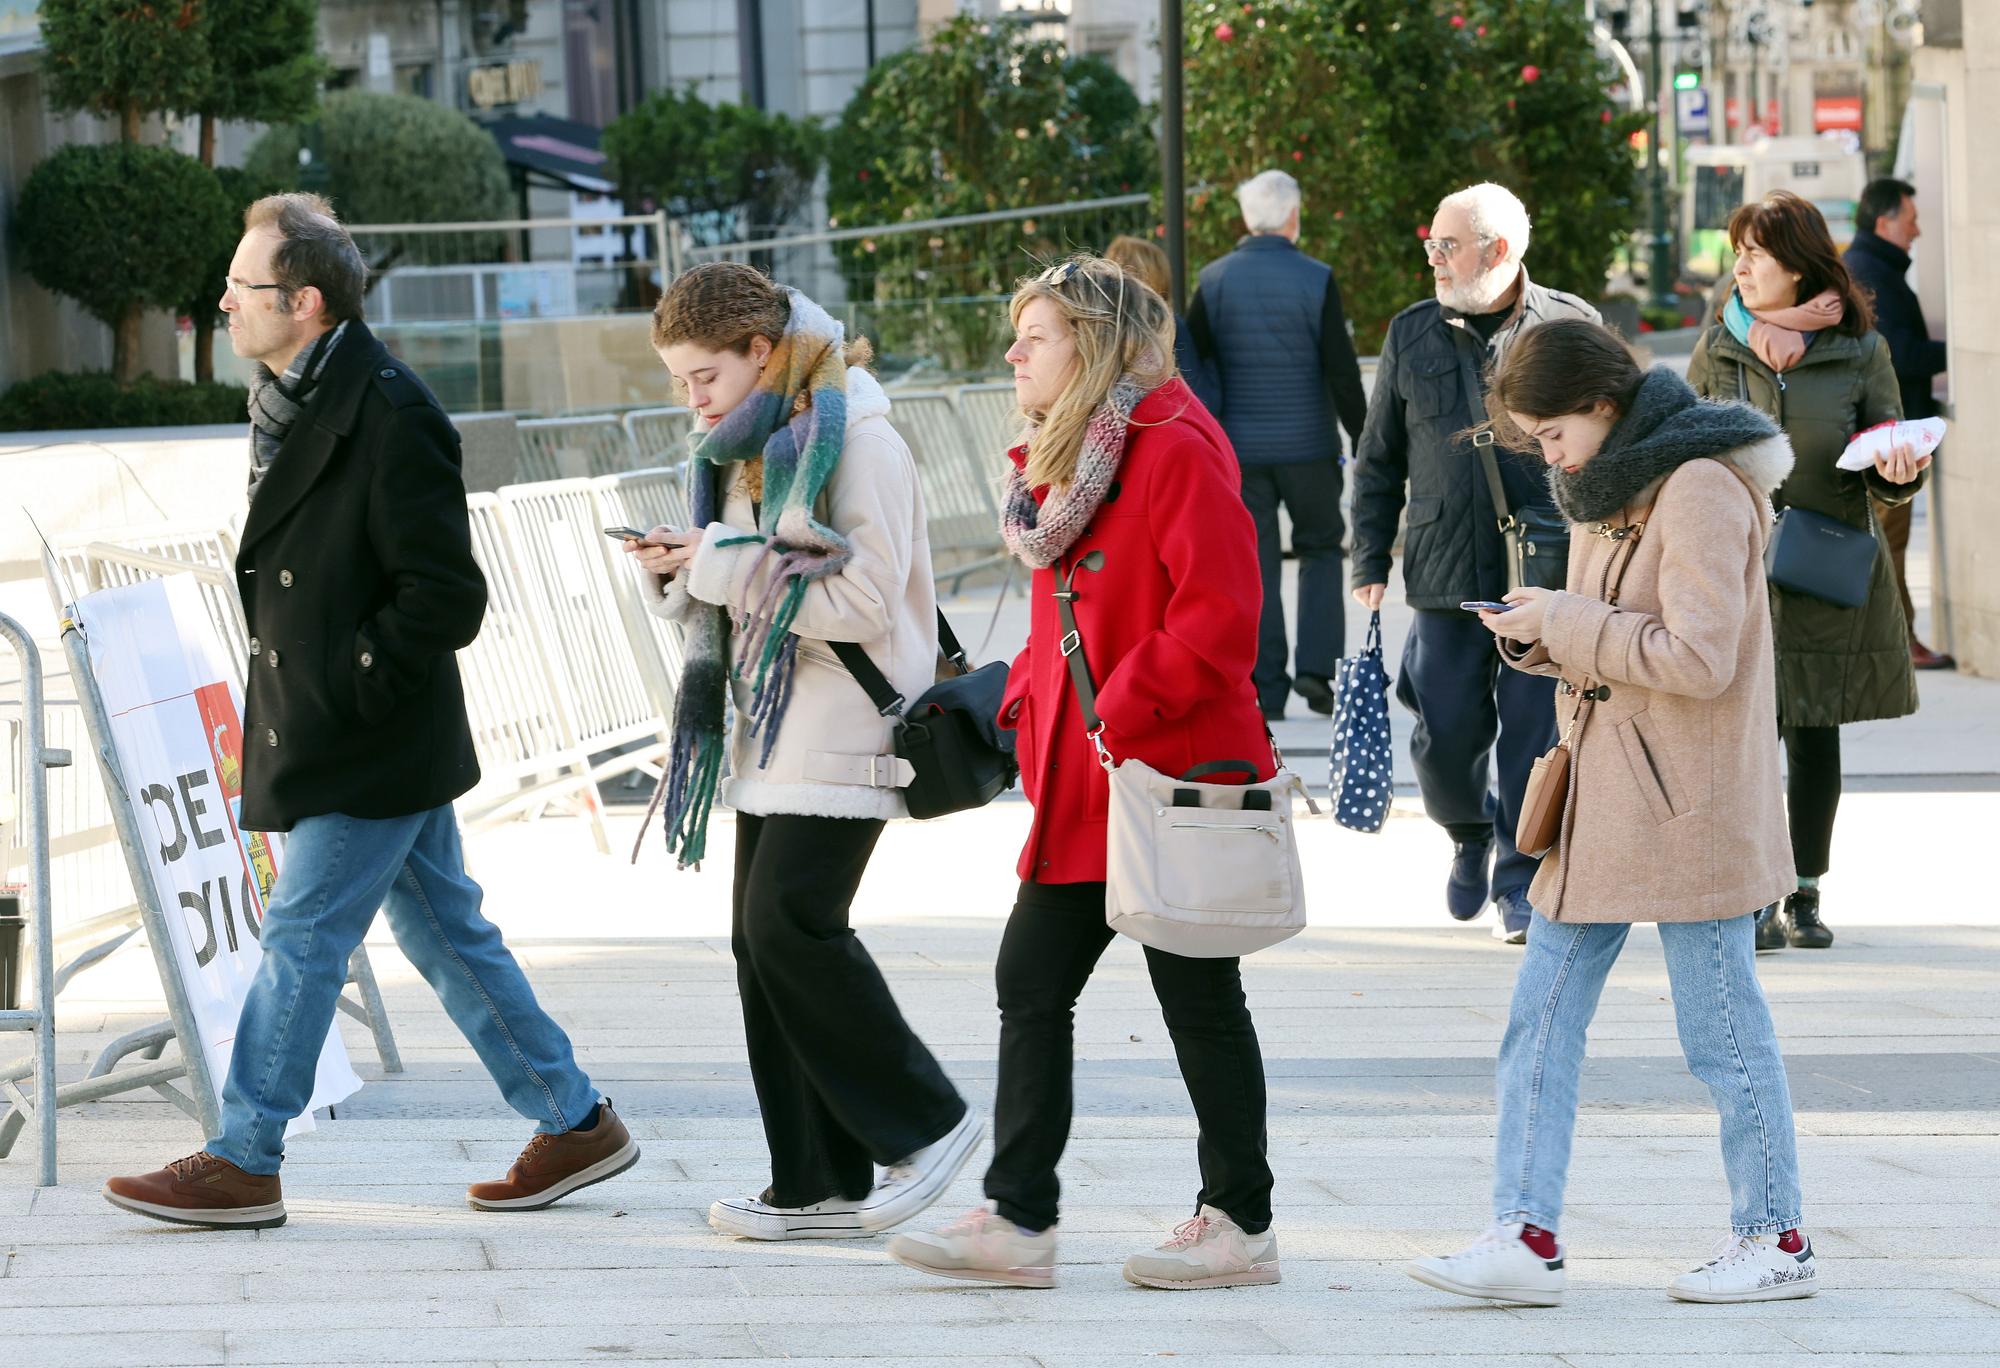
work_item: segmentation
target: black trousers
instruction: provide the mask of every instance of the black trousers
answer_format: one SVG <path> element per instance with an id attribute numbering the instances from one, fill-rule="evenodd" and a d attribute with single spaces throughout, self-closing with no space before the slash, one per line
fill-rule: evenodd
<path id="1" fill-rule="evenodd" d="M 1344 652 L 1344 630 L 1347 595 L 1342 567 L 1343 520 L 1340 507 L 1343 478 L 1337 459 L 1271 466 L 1241 466 L 1241 494 L 1256 526 L 1263 594 L 1258 656 L 1252 678 L 1262 707 L 1271 712 L 1284 708 L 1293 676 L 1286 667 L 1294 659 L 1288 641 L 1283 607 L 1279 509 L 1282 503 L 1292 520 L 1292 545 L 1299 567 L 1296 674 L 1331 679 Z"/>
<path id="2" fill-rule="evenodd" d="M 1818 878 L 1826 874 L 1830 866 L 1830 848 L 1842 790 L 1842 769 L 1839 726 L 1785 727 L 1781 730 L 1787 756 L 1787 801 L 1789 832 L 1796 870 L 1800 877 Z"/>
<path id="3" fill-rule="evenodd" d="M 1418 610 L 1406 641 L 1395 695 L 1417 720 L 1412 735 L 1412 756 L 1427 814 L 1458 842 L 1498 841 L 1492 887 L 1495 895 L 1527 888 L 1540 862 L 1519 852 L 1513 840 L 1532 764 L 1557 741 L 1554 701 L 1555 680 L 1510 669 L 1501 660 L 1492 635 L 1473 613 L 1453 610 Z M 1497 794 L 1493 782 L 1497 760 Z"/>
<path id="4" fill-rule="evenodd" d="M 803 1206 L 838 1196 L 857 1200 L 873 1189 L 875 1164 L 895 1164 L 950 1132 L 967 1108 L 929 1051 L 908 1026 L 874 962 L 848 925 L 850 904 L 884 825 L 883 821 L 784 815 L 764 817 L 738 814 L 732 936 L 750 1065 L 772 1161 L 772 1184 L 765 1199 L 779 1206 Z"/>
<path id="5" fill-rule="evenodd" d="M 996 972 L 1001 1022 L 993 1156 L 984 1189 L 1001 1214 L 1027 1228 L 1044 1230 L 1058 1221 L 1057 1164 L 1066 1146 L 1073 1110 L 1073 1007 L 1113 934 L 1105 922 L 1104 883 L 1023 884 L 1003 936 Z M 1266 1092 L 1262 1057 L 1242 986 L 1239 959 L 1189 959 L 1147 947 L 1145 953 L 1151 978 L 1199 1124 L 1198 1156 L 1202 1185 L 1196 1201 L 1216 1207 L 1253 1235 L 1269 1228 L 1273 1178 L 1266 1159 Z"/>

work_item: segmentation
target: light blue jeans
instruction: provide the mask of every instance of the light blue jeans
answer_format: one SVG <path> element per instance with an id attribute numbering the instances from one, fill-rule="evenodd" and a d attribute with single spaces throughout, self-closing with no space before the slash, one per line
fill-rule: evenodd
<path id="1" fill-rule="evenodd" d="M 404 954 L 429 983 L 512 1107 L 546 1133 L 561 1133 L 588 1119 L 599 1097 L 577 1064 L 567 1034 L 545 1013 L 499 931 L 481 915 L 482 890 L 466 873 L 454 811 L 449 805 L 409 816 L 377 820 L 333 814 L 302 819 L 287 839 L 285 860 L 260 934 L 262 958 L 241 1014 L 223 1099 L 220 1134 L 205 1149 L 253 1174 L 275 1174 L 282 1162 L 284 1127 L 305 1109 L 350 958 L 381 908 Z"/>
<path id="2" fill-rule="evenodd" d="M 1771 1017 L 1756 976 L 1753 915 L 1723 920 L 1658 924 L 1668 970 L 1679 1038 L 1690 1072 L 1708 1087 L 1720 1113 L 1722 1157 L 1731 1193 L 1731 1229 L 1741 1235 L 1781 1232 L 1800 1225 L 1800 1183 L 1789 1085 Z M 1493 1198 L 1496 1222 L 1527 1222 L 1552 1231 L 1559 1229 L 1587 1032 L 1608 974 L 1628 937 L 1628 924 L 1551 922 L 1538 913 L 1532 919 L 1497 1068 L 1498 1135 Z"/>

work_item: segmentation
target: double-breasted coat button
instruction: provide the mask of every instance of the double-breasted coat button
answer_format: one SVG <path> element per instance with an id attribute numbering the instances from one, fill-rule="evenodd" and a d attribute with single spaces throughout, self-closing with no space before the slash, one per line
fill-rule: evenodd
<path id="1" fill-rule="evenodd" d="M 398 371 L 394 368 L 385 368 L 379 372 L 380 378 L 387 379 L 391 379 L 396 378 Z"/>
<path id="2" fill-rule="evenodd" d="M 278 668 L 280 663 L 280 656 L 278 650 L 275 647 L 268 652 L 267 658 L 269 666 L 274 669 Z"/>
<path id="3" fill-rule="evenodd" d="M 266 729 L 265 738 L 268 746 L 275 748 L 279 745 L 279 736 L 275 729 Z"/>
<path id="4" fill-rule="evenodd" d="M 258 638 L 252 637 L 248 643 L 250 655 L 254 658 L 260 655 L 262 650 L 261 644 Z"/>
<path id="5" fill-rule="evenodd" d="M 288 589 L 294 585 L 294 577 L 292 572 L 288 569 L 284 569 L 280 571 L 279 579 L 281 586 Z"/>
<path id="6" fill-rule="evenodd" d="M 359 664 L 362 669 L 366 670 L 371 669 L 374 662 L 374 658 L 370 652 L 364 651 L 359 655 Z"/>

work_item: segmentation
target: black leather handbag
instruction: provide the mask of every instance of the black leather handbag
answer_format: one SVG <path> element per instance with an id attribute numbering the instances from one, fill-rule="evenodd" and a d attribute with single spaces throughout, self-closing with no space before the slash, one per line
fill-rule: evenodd
<path id="1" fill-rule="evenodd" d="M 1510 509 L 1496 456 L 1494 434 L 1489 430 L 1476 433 L 1472 443 L 1477 447 L 1498 522 L 1509 557 L 1509 589 L 1535 587 L 1559 591 L 1566 589 L 1570 533 L 1569 523 L 1555 510 L 1531 508 Z"/>
<path id="2" fill-rule="evenodd" d="M 909 707 L 857 643 L 827 643 L 883 716 L 895 719 L 894 751 L 911 769 L 911 779 L 902 789 L 909 816 L 922 820 L 983 806 L 1014 784 L 1018 776 L 1012 733 L 999 727 L 997 716 L 1008 682 L 1009 665 L 996 661 L 973 670 L 941 610 L 938 616 L 940 655 L 956 673 L 937 682 Z"/>
<path id="3" fill-rule="evenodd" d="M 1786 508 L 1779 516 L 1765 556 L 1767 581 L 1781 588 L 1807 595 L 1848 608 L 1858 608 L 1867 601 L 1878 544 L 1872 532 L 1802 508 Z"/>

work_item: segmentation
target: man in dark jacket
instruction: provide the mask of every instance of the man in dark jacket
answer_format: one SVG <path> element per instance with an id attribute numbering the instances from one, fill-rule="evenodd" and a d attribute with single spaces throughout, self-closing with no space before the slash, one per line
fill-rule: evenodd
<path id="1" fill-rule="evenodd" d="M 1938 413 L 1932 390 L 1934 377 L 1947 369 L 1946 343 L 1931 339 L 1920 301 L 1906 278 L 1911 265 L 1910 249 L 1920 234 L 1914 186 L 1896 179 L 1882 177 L 1865 186 L 1856 211 L 1857 233 L 1843 258 L 1855 280 L 1873 296 L 1876 329 L 1888 343 L 1906 418 L 1927 418 Z M 1876 509 L 1910 630 L 1910 652 L 1915 669 L 1953 669 L 1955 660 L 1926 646 L 1916 637 L 1914 607 L 1907 585 L 1905 566 L 1913 505 L 1912 501 L 1893 507 L 1878 503 Z"/>
<path id="2" fill-rule="evenodd" d="M 150 1174 L 109 1179 L 104 1195 L 119 1207 L 171 1223 L 237 1229 L 277 1226 L 286 1220 L 278 1175 L 287 1125 L 305 1109 L 351 955 L 382 907 L 401 947 L 471 1043 L 509 1102 L 539 1131 L 503 1180 L 472 1185 L 467 1198 L 480 1209 L 538 1209 L 636 1163 L 638 1145 L 577 1065 L 567 1036 L 542 1008 L 496 928 L 480 914 L 481 892 L 465 871 L 452 802 L 479 778 L 454 652 L 477 636 L 486 603 L 485 581 L 473 558 L 456 433 L 429 390 L 373 338 L 360 317 L 367 268 L 347 231 L 317 195 L 277 195 L 251 206 L 222 300 L 234 351 L 257 363 L 251 389 L 251 500 L 236 569 L 250 637 L 240 826 L 291 833 L 260 937 L 262 955 L 233 1042 L 219 1133 L 197 1153 Z"/>
<path id="3" fill-rule="evenodd" d="M 1356 461 L 1352 582 L 1363 608 L 1379 609 L 1387 584 L 1399 518 L 1407 508 L 1403 577 L 1415 619 L 1405 646 L 1396 695 L 1417 718 L 1411 747 L 1426 811 L 1456 843 L 1446 902 L 1453 918 L 1474 920 L 1490 898 L 1500 911 L 1494 935 L 1521 944 L 1532 912 L 1525 893 L 1538 864 L 1512 841 L 1533 760 L 1554 744 L 1553 680 L 1505 669 L 1477 616 L 1458 607 L 1463 602 L 1500 599 L 1511 587 L 1510 554 L 1501 523 L 1527 509 L 1557 519 L 1538 455 L 1512 452 L 1464 434 L 1483 419 L 1485 376 L 1520 332 L 1553 318 L 1598 316 L 1579 298 L 1533 284 L 1521 264 L 1529 239 L 1529 217 L 1518 199 L 1499 185 L 1481 184 L 1448 196 L 1439 206 L 1422 247 L 1434 275 L 1435 298 L 1411 306 L 1392 320 L 1384 343 Z M 1544 559 L 1567 554 L 1565 541 L 1537 546 Z M 1560 585 L 1560 565 L 1552 565 L 1537 581 Z M 1500 480 L 1507 508 L 1495 507 L 1491 478 Z M 1491 757 L 1497 748 L 1498 795 L 1491 790 Z"/>
<path id="4" fill-rule="evenodd" d="M 1345 602 L 1342 592 L 1341 446 L 1334 418 L 1357 440 L 1366 414 L 1365 394 L 1335 279 L 1329 266 L 1298 251 L 1301 197 L 1293 177 L 1272 169 L 1239 186 L 1238 198 L 1248 232 L 1236 249 L 1203 269 L 1188 313 L 1188 329 L 1205 372 L 1196 390 L 1224 427 L 1240 463 L 1242 494 L 1257 529 L 1263 589 L 1258 660 L 1252 676 L 1267 720 L 1283 718 L 1288 694 L 1295 689 L 1314 711 L 1329 715 L 1333 708 L 1332 676 L 1344 651 Z M 1299 576 L 1296 670 L 1288 673 L 1290 651 L 1282 602 L 1279 505 L 1289 512 Z"/>

